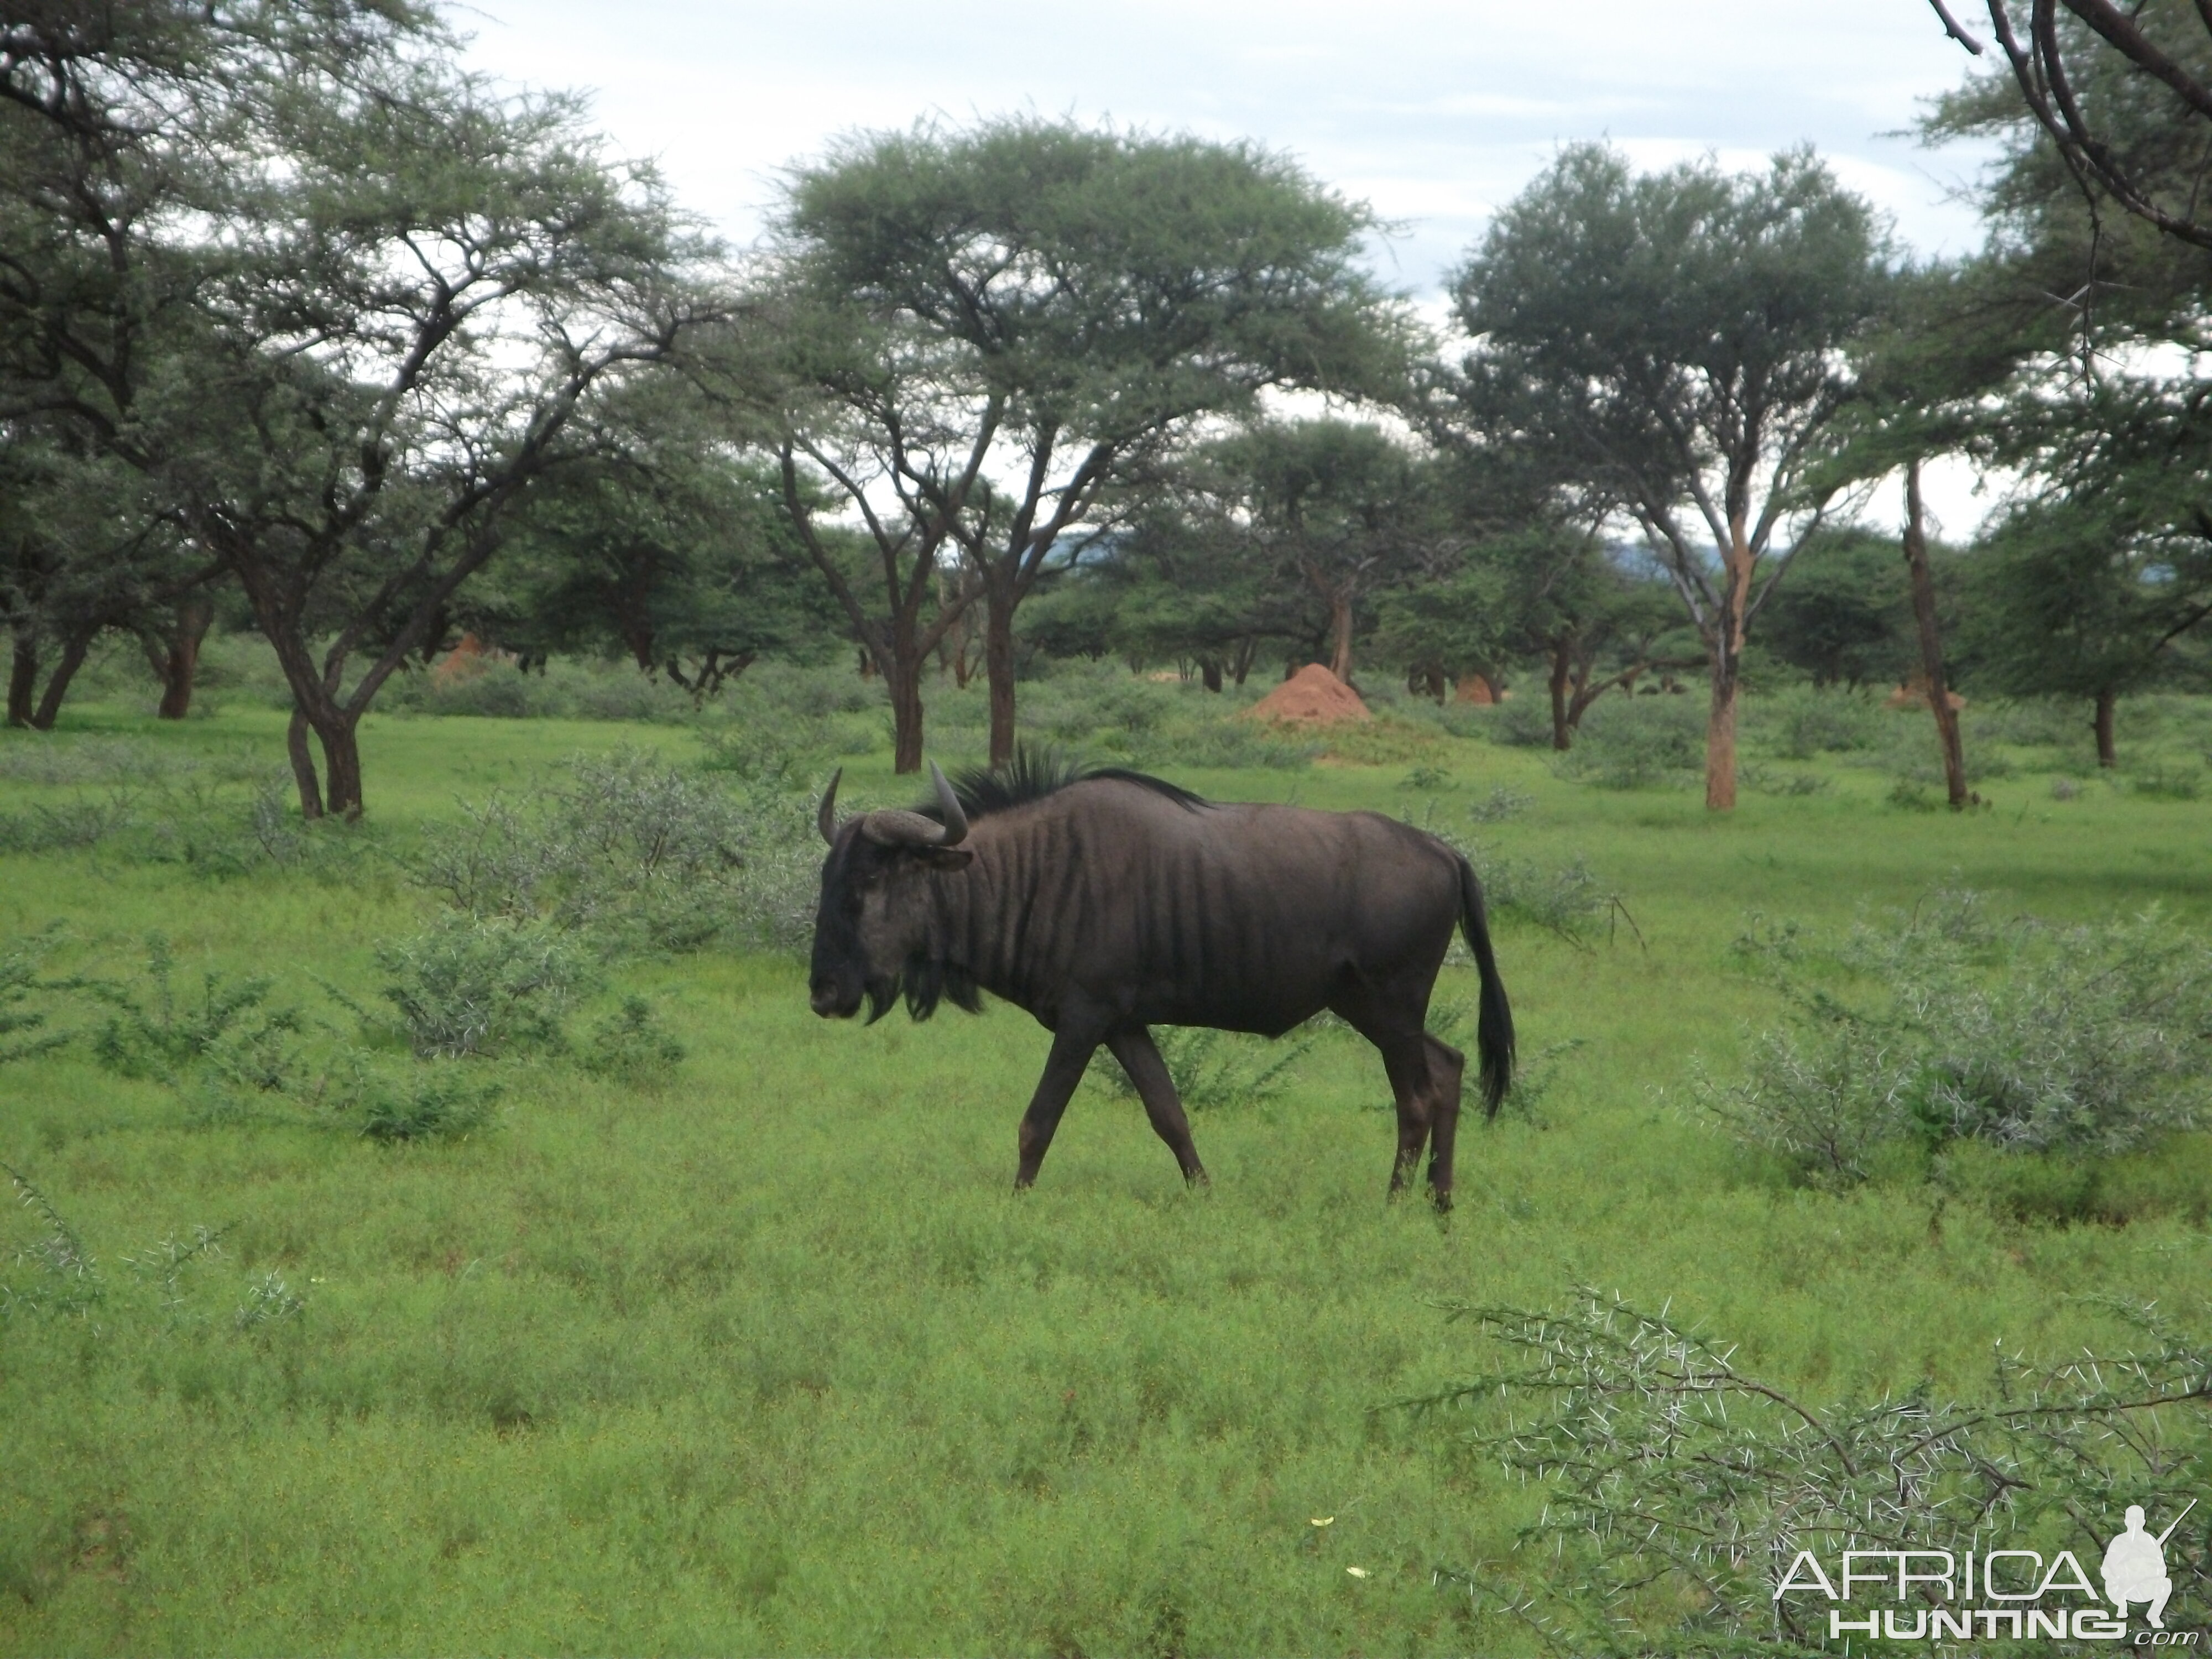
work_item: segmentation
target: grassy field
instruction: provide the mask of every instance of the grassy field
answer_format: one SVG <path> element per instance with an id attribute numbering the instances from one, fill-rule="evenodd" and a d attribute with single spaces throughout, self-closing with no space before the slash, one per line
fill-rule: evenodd
<path id="1" fill-rule="evenodd" d="M 313 1121 L 210 1120 L 173 1087 L 105 1069 L 85 1042 L 0 1068 L 0 1158 L 36 1187 L 94 1266 L 75 1303 L 37 1302 L 53 1221 L 29 1205 L 0 1218 L 0 1269 L 17 1297 L 0 1321 L 0 1653 L 576 1652 L 1194 1654 L 1503 1652 L 1529 1641 L 1433 1575 L 1504 1559 L 1541 1502 L 1439 1423 L 1390 1404 L 1487 1363 L 1439 1299 L 1554 1305 L 1588 1284 L 1739 1341 L 1741 1363 L 1814 1399 L 1981 1386 L 1992 1343 L 2057 1353 L 2109 1334 L 2091 1290 L 2197 1310 L 2212 1285 L 2212 1145 L 2185 1136 L 2111 1173 L 2136 1199 L 2124 1226 L 2039 1223 L 1901 1177 L 1837 1194 L 1793 1186 L 1695 1116 L 1685 1091 L 1693 1054 L 1725 1076 L 1776 1000 L 1729 952 L 1750 909 L 1829 927 L 1960 884 L 2053 920 L 2098 920 L 2158 904 L 2196 930 L 2212 921 L 2212 801 L 2188 798 L 2203 708 L 2175 703 L 2136 750 L 2161 757 L 2148 787 L 2052 787 L 2065 756 L 2023 748 L 1971 816 L 1915 810 L 1887 774 L 1815 756 L 1802 793 L 1755 793 L 1720 818 L 1683 788 L 1602 789 L 1556 777 L 1540 751 L 1428 732 L 1390 764 L 1161 770 L 1210 796 L 1434 814 L 1498 856 L 1551 869 L 1583 856 L 1641 928 L 1577 945 L 1508 916 L 1498 942 L 1527 1055 L 1567 1043 L 1538 1103 L 1462 1136 L 1457 1212 L 1382 1201 L 1394 1134 L 1379 1062 L 1356 1038 L 1325 1030 L 1275 1098 L 1194 1116 L 1212 1189 L 1187 1193 L 1135 1102 L 1086 1082 L 1033 1192 L 1011 1193 L 1015 1129 L 1047 1040 L 1018 1010 L 860 1028 L 812 1019 L 796 961 L 724 951 L 619 963 L 575 1030 L 625 993 L 651 996 L 688 1055 L 646 1085 L 599 1079 L 560 1054 L 471 1062 L 503 1085 L 496 1121 L 465 1137 L 388 1145 Z M 433 915 L 404 860 L 489 787 L 539 778 L 574 752 L 645 743 L 688 762 L 701 740 L 683 725 L 373 716 L 363 732 L 371 816 L 360 856 L 228 872 L 94 848 L 0 856 L 0 947 L 64 922 L 54 971 L 124 971 L 155 930 L 173 941 L 180 974 L 263 972 L 328 1012 L 322 981 L 371 998 L 376 945 Z M 281 759 L 282 716 L 247 706 L 161 730 L 118 702 L 74 708 L 40 756 L 119 737 L 240 779 Z M 40 739 L 0 732 L 0 816 L 98 793 L 21 761 Z M 902 799 L 882 752 L 846 756 L 848 799 Z M 1467 806 L 1502 786 L 1530 799 L 1504 822 L 1470 823 Z M 216 1248 L 170 1267 L 159 1246 L 219 1229 Z M 1470 996 L 1470 970 L 1451 968 L 1442 996 Z"/>

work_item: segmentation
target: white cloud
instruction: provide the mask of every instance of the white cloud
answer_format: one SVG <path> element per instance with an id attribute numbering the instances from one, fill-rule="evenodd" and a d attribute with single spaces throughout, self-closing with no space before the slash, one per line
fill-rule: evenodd
<path id="1" fill-rule="evenodd" d="M 1265 143 L 1399 224 L 1401 232 L 1373 245 L 1377 270 L 1433 318 L 1443 313 L 1439 284 L 1489 219 L 1569 142 L 1607 138 L 1645 167 L 1713 153 L 1726 167 L 1760 167 L 1776 149 L 1808 142 L 1923 254 L 1962 252 L 1978 242 L 1978 227 L 1956 188 L 1981 162 L 1976 152 L 1930 154 L 1905 137 L 1925 100 L 1960 82 L 1971 64 L 1921 0 L 1850 5 L 1814 0 L 1578 0 L 1539 7 L 1491 0 L 1161 0 L 1060 9 L 981 0 L 952 11 L 918 11 L 904 0 L 854 0 L 833 9 L 711 5 L 698 0 L 631 0 L 617 13 L 584 0 L 478 0 L 473 63 L 528 84 L 593 88 L 597 118 L 622 150 L 657 155 L 681 198 L 742 246 L 757 238 L 784 167 L 848 131 L 1026 110 Z M 1958 534 L 1987 508 L 1966 480 L 1944 477 L 1940 511 Z"/>
<path id="2" fill-rule="evenodd" d="M 954 14 L 922 14 L 891 0 L 852 0 L 835 9 L 711 6 L 696 0 L 630 0 L 614 30 L 605 9 L 578 0 L 493 0 L 477 21 L 474 60 L 483 68 L 537 84 L 594 88 L 599 117 L 624 149 L 658 155 L 684 197 L 743 242 L 755 234 L 782 165 L 849 130 L 1027 109 L 1260 141 L 1298 155 L 1316 174 L 1372 198 L 1385 215 L 1419 221 L 1397 252 L 1406 282 L 1431 287 L 1498 202 L 1508 198 L 1565 142 L 1607 137 L 1646 164 L 1715 151 L 1733 165 L 1808 140 L 1887 210 L 1916 246 L 1956 248 L 1973 240 L 1972 216 L 1947 197 L 1945 181 L 1971 167 L 1930 159 L 1892 133 L 1913 121 L 1917 101 L 1957 82 L 1969 62 L 1914 0 L 1843 7 L 1803 0 L 1596 0 L 1536 8 L 1492 0 L 1374 0 L 1354 9 L 1336 0 L 1183 0 L 1058 9 L 980 0 Z"/>

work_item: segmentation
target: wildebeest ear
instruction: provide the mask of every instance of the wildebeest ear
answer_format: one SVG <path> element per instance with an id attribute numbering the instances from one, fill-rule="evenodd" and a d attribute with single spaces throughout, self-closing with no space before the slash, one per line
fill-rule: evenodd
<path id="1" fill-rule="evenodd" d="M 919 857 L 933 868 L 948 871 L 963 870 L 972 862 L 975 854 L 972 849 L 964 848 L 930 848 L 917 850 Z"/>

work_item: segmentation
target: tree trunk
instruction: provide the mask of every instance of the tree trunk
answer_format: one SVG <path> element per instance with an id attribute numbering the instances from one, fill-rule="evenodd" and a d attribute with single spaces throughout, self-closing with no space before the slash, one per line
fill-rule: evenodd
<path id="1" fill-rule="evenodd" d="M 2116 766 L 2117 761 L 2114 726 L 2117 692 L 2104 690 L 2096 694 L 2094 722 L 2100 769 L 2110 769 Z"/>
<path id="2" fill-rule="evenodd" d="M 1908 567 L 1923 672 L 1928 684 L 1929 697 L 1943 753 L 1948 801 L 1954 811 L 1963 811 L 1968 799 L 1960 725 L 1951 702 L 1945 675 L 1935 596 L 1925 543 L 1919 459 L 1909 462 L 1906 472 L 1907 516 L 1902 547 Z"/>
<path id="3" fill-rule="evenodd" d="M 311 715 L 300 711 L 296 706 L 286 738 L 288 751 L 301 795 L 303 817 L 312 820 L 331 815 L 358 822 L 363 812 L 362 776 L 357 736 L 357 715 L 333 707 Z M 324 754 L 324 787 L 318 790 L 316 770 L 308 746 L 307 735 L 311 729 Z"/>
<path id="4" fill-rule="evenodd" d="M 325 765 L 325 804 L 327 811 L 350 822 L 360 820 L 364 808 L 356 723 L 352 717 L 345 717 L 317 728 L 316 735 L 324 752 Z"/>
<path id="5" fill-rule="evenodd" d="M 98 629 L 84 629 L 66 641 L 62 656 L 54 667 L 45 690 L 28 722 L 33 728 L 45 732 L 52 729 L 71 681 L 85 660 Z"/>
<path id="6" fill-rule="evenodd" d="M 1016 732 L 1015 660 L 1012 621 L 1018 598 L 1012 574 L 995 562 L 984 574 L 985 625 L 985 662 L 990 709 L 988 764 L 994 769 L 1010 764 L 1013 757 Z"/>
<path id="7" fill-rule="evenodd" d="M 1207 657 L 1200 660 L 1201 684 L 1206 690 L 1218 694 L 1223 690 L 1224 683 L 1223 665 L 1218 658 Z"/>
<path id="8" fill-rule="evenodd" d="M 1549 687 L 1553 721 L 1553 747 L 1559 751 L 1568 751 L 1571 743 L 1569 697 L 1571 662 L 1571 637 L 1563 634 L 1553 641 Z"/>
<path id="9" fill-rule="evenodd" d="M 881 665 L 892 708 L 895 734 L 895 772 L 902 775 L 920 771 L 922 764 L 923 706 L 920 687 L 925 659 L 919 653 L 896 655 Z"/>
<path id="10" fill-rule="evenodd" d="M 1741 514 L 1730 524 L 1730 544 L 1723 550 L 1724 586 L 1722 604 L 1708 642 L 1711 687 L 1706 764 L 1706 805 L 1711 811 L 1732 811 L 1736 804 L 1736 769 L 1737 707 L 1745 615 L 1751 585 L 1753 560 Z"/>
<path id="11" fill-rule="evenodd" d="M 1352 641 L 1353 614 L 1352 600 L 1348 595 L 1339 592 L 1329 595 L 1329 611 L 1330 670 L 1339 680 L 1349 685 L 1352 670 Z"/>
<path id="12" fill-rule="evenodd" d="M 287 731 L 287 751 L 300 795 L 303 818 L 308 821 L 319 820 L 324 815 L 324 803 L 308 742 L 308 725 L 305 715 L 296 703 Z"/>
<path id="13" fill-rule="evenodd" d="M 1257 637 L 1249 637 L 1239 644 L 1231 665 L 1233 683 L 1240 688 L 1243 686 L 1257 656 L 1258 644 Z"/>
<path id="14" fill-rule="evenodd" d="M 164 690 L 157 711 L 159 719 L 182 720 L 188 714 L 194 688 L 198 658 L 214 617 L 213 602 L 197 595 L 179 603 L 174 627 L 168 640 L 166 655 L 160 670 Z"/>
<path id="15" fill-rule="evenodd" d="M 1736 659 L 1716 655 L 1711 675 L 1711 700 L 1709 717 L 1706 776 L 1706 804 L 1710 811 L 1732 810 L 1736 804 L 1736 736 L 1739 680 Z"/>
<path id="16" fill-rule="evenodd" d="M 866 646 L 862 644 L 858 649 L 858 670 L 860 678 L 865 682 L 875 678 L 876 667 L 873 657 Z"/>
<path id="17" fill-rule="evenodd" d="M 28 727 L 31 723 L 38 672 L 38 653 L 34 634 L 26 626 L 15 631 L 7 696 L 6 723 L 12 727 Z"/>

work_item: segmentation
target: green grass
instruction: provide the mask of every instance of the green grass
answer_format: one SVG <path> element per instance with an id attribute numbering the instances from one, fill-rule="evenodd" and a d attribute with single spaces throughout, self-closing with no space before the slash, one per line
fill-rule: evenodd
<path id="1" fill-rule="evenodd" d="M 1586 1282 L 1740 1340 L 1739 1364 L 1816 1399 L 1916 1384 L 1975 1391 L 1994 1341 L 2056 1354 L 2104 1334 L 2092 1290 L 2193 1311 L 2212 1286 L 2212 1245 L 2186 1200 L 2212 1187 L 2212 1146 L 2184 1139 L 2157 1160 L 2174 1194 L 2124 1226 L 2038 1226 L 1905 1180 L 1834 1196 L 1790 1188 L 1686 1114 L 1684 1085 L 1693 1051 L 1723 1073 L 1772 1000 L 1728 955 L 1749 908 L 1829 926 L 1958 883 L 2052 918 L 2093 919 L 2159 902 L 2194 928 L 2212 919 L 2212 802 L 2100 786 L 2054 800 L 2046 753 L 2027 750 L 1972 817 L 1891 806 L 1887 775 L 1817 760 L 1832 787 L 1710 817 L 1689 792 L 1605 792 L 1556 779 L 1540 754 L 1437 735 L 1423 793 L 1401 788 L 1409 763 L 1171 773 L 1210 795 L 1435 813 L 1501 855 L 1555 867 L 1579 853 L 1628 902 L 1645 937 L 1582 952 L 1534 928 L 1502 927 L 1498 948 L 1528 1052 L 1580 1037 L 1538 1110 L 1462 1134 L 1456 1214 L 1382 1201 L 1394 1135 L 1379 1063 L 1355 1038 L 1326 1034 L 1279 1099 L 1196 1117 L 1212 1190 L 1188 1194 L 1135 1103 L 1086 1084 L 1032 1193 L 1010 1193 L 1016 1126 L 1047 1042 L 1018 1010 L 860 1028 L 813 1020 L 796 963 L 715 954 L 619 968 L 605 996 L 648 992 L 690 1053 L 666 1084 L 642 1093 L 557 1059 L 494 1062 L 506 1086 L 497 1125 L 464 1141 L 382 1146 L 331 1128 L 270 1121 L 198 1127 L 173 1091 L 101 1072 L 82 1047 L 0 1070 L 0 1158 L 33 1180 L 98 1261 L 104 1296 L 83 1309 L 0 1317 L 0 1652 L 677 1651 L 1127 1654 L 1510 1651 L 1526 1632 L 1480 1620 L 1431 1570 L 1502 1559 L 1541 1499 L 1392 1401 L 1480 1368 L 1486 1358 L 1432 1300 L 1554 1304 Z M 92 851 L 0 858 L 0 945 L 62 919 L 72 964 L 120 965 L 158 928 L 198 965 L 373 990 L 372 947 L 432 914 L 391 857 L 491 787 L 527 781 L 576 750 L 641 742 L 695 754 L 684 727 L 373 717 L 364 730 L 371 851 L 340 878 L 301 868 L 222 879 Z M 63 742 L 123 732 L 158 749 L 281 758 L 282 716 L 246 705 L 166 730 L 107 704 L 70 711 Z M 125 1260 L 203 1224 L 222 1238 L 167 1287 Z M 0 1272 L 29 1284 L 39 1218 L 27 1209 L 0 1218 Z M 848 800 L 905 799 L 880 753 L 847 758 Z M 250 1287 L 274 1272 L 304 1305 L 291 1316 L 241 1323 Z M 1464 806 L 1504 784 L 1534 800 L 1506 823 L 1468 823 Z M 0 777 L 0 813 L 68 793 Z"/>

